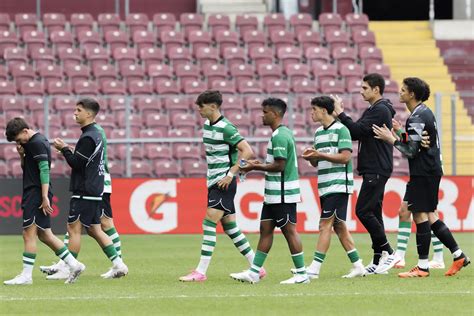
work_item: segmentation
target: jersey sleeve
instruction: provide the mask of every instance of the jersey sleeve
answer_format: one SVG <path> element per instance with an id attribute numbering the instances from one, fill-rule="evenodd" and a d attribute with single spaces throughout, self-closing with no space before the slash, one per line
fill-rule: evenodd
<path id="1" fill-rule="evenodd" d="M 273 137 L 271 141 L 272 143 L 273 158 L 276 159 L 285 159 L 285 161 L 288 157 L 288 140 L 281 134 L 277 134 L 277 135 Z"/>
<path id="2" fill-rule="evenodd" d="M 349 131 L 347 127 L 344 126 L 338 130 L 338 151 L 340 152 L 343 150 L 350 149 L 348 150 L 352 151 L 352 139 Z"/>
<path id="3" fill-rule="evenodd" d="M 32 142 L 29 147 L 30 153 L 34 160 L 38 162 L 43 161 L 48 161 L 48 152 L 46 146 L 43 142 Z"/>
<path id="4" fill-rule="evenodd" d="M 240 134 L 236 127 L 235 126 L 231 124 L 227 124 L 224 128 L 223 135 L 224 141 L 229 144 L 233 146 L 235 146 L 241 141 L 244 139 Z"/>

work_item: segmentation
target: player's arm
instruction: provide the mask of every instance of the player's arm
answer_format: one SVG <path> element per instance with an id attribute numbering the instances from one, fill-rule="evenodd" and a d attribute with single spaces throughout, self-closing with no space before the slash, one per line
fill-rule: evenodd
<path id="1" fill-rule="evenodd" d="M 25 152 L 23 146 L 19 144 L 16 145 L 17 151 L 20 157 L 21 164 L 22 170 L 24 167 L 24 160 Z"/>
<path id="2" fill-rule="evenodd" d="M 95 144 L 91 137 L 86 137 L 81 139 L 80 139 L 75 148 L 74 154 L 70 147 L 66 144 L 58 142 L 58 146 L 56 146 L 57 139 L 55 142 L 55 147 L 61 151 L 67 162 L 70 167 L 74 169 L 80 169 L 84 167 L 90 158 L 93 153 L 95 149 Z"/>
<path id="3" fill-rule="evenodd" d="M 41 190 L 42 202 L 39 208 L 43 211 L 45 215 L 51 214 L 53 211 L 52 207 L 51 207 L 48 195 L 49 190 L 50 178 L 50 169 L 48 159 L 48 153 L 43 143 L 34 143 L 33 147 L 31 148 L 31 152 L 34 160 L 37 162 L 40 176 Z"/>
<path id="4" fill-rule="evenodd" d="M 237 144 L 238 154 L 239 160 L 231 167 L 230 171 L 234 174 L 236 174 L 239 170 L 239 165 L 240 160 L 243 160 L 247 161 L 255 157 L 252 149 L 248 142 L 244 139 L 243 139 Z"/>
<path id="5" fill-rule="evenodd" d="M 375 134 L 374 138 L 380 139 L 392 145 L 404 155 L 408 158 L 412 158 L 415 157 L 419 150 L 421 145 L 421 135 L 418 134 L 415 128 L 411 127 L 408 128 L 408 141 L 405 143 L 398 140 L 393 131 L 387 128 L 386 126 L 380 127 L 376 125 L 373 125 L 374 134 Z"/>

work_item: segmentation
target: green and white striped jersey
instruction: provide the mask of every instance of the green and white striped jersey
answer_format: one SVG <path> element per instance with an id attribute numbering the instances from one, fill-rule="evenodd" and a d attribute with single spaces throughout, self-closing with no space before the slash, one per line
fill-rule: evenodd
<path id="1" fill-rule="evenodd" d="M 266 164 L 272 164 L 276 158 L 286 159 L 285 168 L 283 172 L 265 172 L 265 186 L 264 203 L 268 204 L 291 203 L 296 203 L 301 201 L 297 159 L 295 141 L 292 131 L 285 126 L 281 125 L 272 133 L 272 136 L 268 143 L 267 150 Z"/>
<path id="2" fill-rule="evenodd" d="M 239 133 L 236 127 L 232 123 L 222 116 L 217 121 L 212 124 L 207 119 L 204 124 L 203 135 L 203 141 L 205 146 L 207 165 L 208 163 L 207 178 L 207 186 L 210 187 L 215 184 L 221 179 L 225 177 L 229 169 L 237 162 L 238 156 L 237 144 L 244 139 Z"/>
<path id="3" fill-rule="evenodd" d="M 332 193 L 345 193 L 352 194 L 353 190 L 353 174 L 352 159 L 346 164 L 341 164 L 329 162 L 324 160 L 318 161 L 318 191 L 320 197 Z M 352 140 L 348 128 L 338 121 L 334 121 L 328 128 L 320 127 L 316 130 L 314 138 L 314 148 L 319 152 L 327 154 L 336 154 L 340 152 L 344 149 L 348 149 L 352 152 Z"/>
<path id="4" fill-rule="evenodd" d="M 104 174 L 104 193 L 112 193 L 112 187 L 111 176 L 108 167 L 107 145 L 107 141 L 105 132 L 103 128 L 98 124 L 96 122 L 95 126 L 99 131 L 102 137 L 103 145 L 103 149 L 104 169 L 105 173 Z"/>

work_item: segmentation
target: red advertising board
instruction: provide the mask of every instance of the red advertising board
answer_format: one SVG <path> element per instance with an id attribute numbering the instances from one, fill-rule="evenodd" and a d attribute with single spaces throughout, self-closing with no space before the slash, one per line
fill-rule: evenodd
<path id="1" fill-rule="evenodd" d="M 207 190 L 205 179 L 114 179 L 113 183 L 112 204 L 116 226 L 121 234 L 164 233 L 173 233 L 186 234 L 201 233 L 201 225 L 206 209 Z M 447 176 L 442 178 L 440 186 L 440 197 L 438 209 L 443 219 L 452 231 L 474 231 L 473 177 L 467 176 L 451 177 Z M 237 220 L 241 229 L 246 232 L 258 232 L 259 226 L 259 218 L 263 196 L 264 179 L 248 179 L 243 183 L 239 183 L 235 200 Z M 298 204 L 298 230 L 303 233 L 309 233 L 318 231 L 320 208 L 315 178 L 302 178 L 301 182 L 302 202 Z M 383 211 L 385 226 L 387 231 L 396 231 L 398 227 L 398 210 L 404 194 L 407 178 L 403 177 L 391 177 L 387 183 L 385 193 Z M 349 203 L 348 217 L 346 222 L 350 230 L 354 232 L 365 232 L 364 228 L 355 215 L 355 204 L 361 184 L 361 178 L 355 178 L 355 191 Z"/>

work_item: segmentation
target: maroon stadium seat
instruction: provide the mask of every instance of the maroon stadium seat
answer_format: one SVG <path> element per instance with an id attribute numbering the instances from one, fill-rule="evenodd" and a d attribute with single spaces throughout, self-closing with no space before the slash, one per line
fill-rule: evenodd
<path id="1" fill-rule="evenodd" d="M 30 50 L 30 55 L 31 59 L 34 63 L 36 68 L 38 68 L 45 65 L 51 65 L 55 64 L 55 58 L 52 49 L 47 47 L 42 47 L 38 48 L 34 48 Z"/>
<path id="2" fill-rule="evenodd" d="M 192 177 L 201 178 L 206 177 L 207 171 L 207 166 L 205 162 L 198 160 L 187 160 L 182 162 L 182 167 L 183 175 L 187 177 Z"/>
<path id="3" fill-rule="evenodd" d="M 211 46 L 212 40 L 212 36 L 210 32 L 199 30 L 193 30 L 195 31 L 191 31 L 188 37 L 188 41 L 192 48 L 193 54 L 196 55 L 196 52 L 201 48 L 207 48 Z"/>
<path id="4" fill-rule="evenodd" d="M 390 77 L 391 75 L 390 69 L 388 66 L 381 63 L 371 63 L 367 64 L 366 62 L 366 73 L 378 73 L 382 75 L 384 77 Z"/>
<path id="5" fill-rule="evenodd" d="M 93 67 L 93 75 L 96 79 L 98 81 L 99 85 L 103 85 L 104 81 L 116 80 L 118 77 L 118 73 L 116 69 L 115 65 L 105 64 L 101 65 L 99 65 L 95 67 Z"/>
<path id="6" fill-rule="evenodd" d="M 194 131 L 197 123 L 194 115 L 193 114 L 185 113 L 173 113 L 171 117 L 171 125 L 176 129 L 178 129 L 182 131 L 189 131 L 189 132 L 193 137 L 194 135 Z"/>
<path id="7" fill-rule="evenodd" d="M 62 96 L 60 97 L 53 97 L 52 102 L 52 106 L 56 111 L 61 112 L 67 112 L 72 113 L 74 110 L 76 103 L 76 98 L 67 96 L 68 97 Z M 105 109 L 104 108 L 101 104 L 101 109 Z M 99 115 L 95 118 L 97 119 Z"/>
<path id="8" fill-rule="evenodd" d="M 270 40 L 274 47 L 276 52 L 281 48 L 295 45 L 295 35 L 293 32 L 284 30 L 278 30 L 280 31 L 275 31 L 270 34 Z"/>
<path id="9" fill-rule="evenodd" d="M 176 178 L 180 177 L 180 170 L 178 165 L 176 161 L 168 160 L 170 161 L 158 161 L 154 164 L 155 172 L 157 178 Z"/>
<path id="10" fill-rule="evenodd" d="M 258 69 L 259 65 L 268 64 L 272 64 L 273 62 L 273 53 L 271 49 L 267 47 L 255 47 L 251 49 L 250 48 L 249 55 L 250 59 L 253 60 L 254 65 L 255 65 Z"/>
<path id="11" fill-rule="evenodd" d="M 345 88 L 343 82 L 344 81 L 338 80 L 329 79 L 325 79 L 321 81 L 320 80 L 321 92 L 324 94 L 341 94 L 345 92 Z"/>
<path id="12" fill-rule="evenodd" d="M 134 107 L 142 114 L 142 117 L 146 117 L 148 115 L 155 114 L 159 114 L 163 107 L 162 106 L 161 99 L 155 97 L 149 96 L 138 96 L 134 98 L 134 103 L 135 103 Z"/>
<path id="13" fill-rule="evenodd" d="M 76 81 L 80 80 L 85 81 L 89 80 L 90 76 L 90 69 L 88 66 L 84 65 L 74 65 L 76 66 L 71 66 L 65 67 L 65 73 L 66 75 L 72 83 L 74 85 Z"/>
<path id="14" fill-rule="evenodd" d="M 164 46 L 165 50 L 167 51 L 172 48 L 183 47 L 185 43 L 185 37 L 183 32 L 180 32 L 173 30 L 169 31 L 163 31 L 160 33 L 161 41 Z"/>
<path id="15" fill-rule="evenodd" d="M 253 80 L 249 80 L 247 81 L 242 81 L 238 83 L 238 89 L 240 93 L 245 94 L 259 94 L 263 93 L 262 85 L 260 81 Z"/>
<path id="16" fill-rule="evenodd" d="M 185 47 L 172 47 L 167 51 L 168 59 L 170 60 L 170 64 L 172 65 L 175 70 L 179 64 L 187 64 L 191 62 L 192 62 L 192 55 L 190 49 L 189 49 Z"/>
<path id="17" fill-rule="evenodd" d="M 140 49 L 139 54 L 139 58 L 140 58 L 147 69 L 152 65 L 160 64 L 162 63 L 164 59 L 164 55 L 163 51 L 159 48 L 155 47 L 151 48 L 146 48 Z"/>
<path id="18" fill-rule="evenodd" d="M 20 111 L 21 113 L 25 112 L 26 108 L 24 99 L 23 98 L 11 96 L 5 96 L 0 100 L 2 101 L 1 110 L 3 112 L 15 112 L 13 113 Z"/>
<path id="19" fill-rule="evenodd" d="M 5 31 L 1 31 L 0 34 L 0 57 L 4 56 L 4 51 L 5 53 L 6 48 L 12 48 L 17 47 L 18 43 L 18 39 L 16 34 L 15 32 Z"/>
<path id="20" fill-rule="evenodd" d="M 128 47 L 129 37 L 127 33 L 117 30 L 113 30 L 115 31 L 110 31 L 106 32 L 104 38 L 109 47 L 112 52 L 115 52 L 117 49 L 126 48 Z"/>
<path id="21" fill-rule="evenodd" d="M 177 81 L 169 80 L 160 80 L 155 83 L 155 91 L 159 94 L 179 94 L 181 91 L 180 86 Z"/>
<path id="22" fill-rule="evenodd" d="M 32 112 L 38 112 L 44 113 L 46 100 L 42 97 L 38 96 L 39 97 L 29 97 L 25 99 L 26 108 L 34 115 L 36 114 Z M 49 112 L 49 113 L 53 112 L 52 104 L 48 104 Z"/>
<path id="23" fill-rule="evenodd" d="M 140 31 L 135 31 L 133 34 L 132 41 L 136 46 L 139 52 L 143 49 L 153 48 L 154 47 L 156 42 L 155 40 L 155 36 L 152 32 L 144 30 L 138 30 Z"/>
<path id="24" fill-rule="evenodd" d="M 123 47 L 121 48 L 116 48 L 113 52 L 113 57 L 120 68 L 121 67 L 131 64 L 135 64 L 137 61 L 137 51 L 135 48 Z"/>
<path id="25" fill-rule="evenodd" d="M 28 64 L 16 64 L 12 66 L 11 65 L 10 70 L 11 74 L 15 82 L 18 89 L 20 88 L 22 83 L 26 81 L 31 81 L 35 79 L 36 75 L 32 66 Z"/>
<path id="26" fill-rule="evenodd" d="M 172 159 L 172 155 L 170 146 L 166 144 L 161 144 L 149 143 L 144 145 L 145 156 L 146 158 L 154 161 L 154 162 L 166 160 L 170 160 Z"/>
<path id="27" fill-rule="evenodd" d="M 358 79 L 360 80 L 363 76 L 364 72 L 363 68 L 360 64 L 354 63 L 345 63 L 339 66 L 339 72 L 341 76 L 345 78 L 346 81 L 352 79 Z"/>
<path id="28" fill-rule="evenodd" d="M 42 48 L 46 47 L 47 43 L 47 39 L 44 33 L 34 30 L 32 31 L 25 31 L 25 32 L 21 34 L 23 42 L 25 43 L 28 50 L 30 52 L 34 49 Z"/>
<path id="29" fill-rule="evenodd" d="M 226 67 L 224 65 L 220 64 L 215 64 L 211 65 L 206 65 L 202 66 L 202 71 L 204 76 L 207 80 L 209 86 L 211 86 L 214 81 L 220 81 L 225 80 L 228 76 L 228 71 Z"/>
<path id="30" fill-rule="evenodd" d="M 101 46 L 102 44 L 102 39 L 101 35 L 97 32 L 91 31 L 80 31 L 77 37 L 79 43 L 83 49 L 88 49 L 94 47 Z"/>
<path id="31" fill-rule="evenodd" d="M 230 19 L 228 15 L 218 14 L 212 14 L 208 16 L 208 26 L 214 35 L 216 35 L 218 31 L 226 30 L 230 30 Z"/>
<path id="32" fill-rule="evenodd" d="M 97 21 L 100 28 L 104 34 L 110 31 L 118 31 L 120 27 L 120 22 L 121 22 L 120 18 L 117 14 L 109 13 L 103 13 L 98 15 L 98 21 Z"/>
<path id="33" fill-rule="evenodd" d="M 123 178 L 126 176 L 126 172 L 124 162 L 122 161 L 110 161 L 109 159 L 108 164 L 109 170 L 112 177 L 113 178 Z"/>
<path id="34" fill-rule="evenodd" d="M 346 90 L 348 93 L 352 93 L 357 94 L 355 93 L 360 93 L 361 89 L 362 81 L 362 77 L 356 78 L 352 77 L 354 78 L 347 78 L 346 81 Z M 344 105 L 346 109 L 346 102 L 344 102 Z"/>
<path id="35" fill-rule="evenodd" d="M 81 64 L 82 60 L 81 54 L 78 48 L 62 48 L 58 50 L 58 57 L 61 62 L 65 68 L 68 67 L 77 65 Z"/>
<path id="36" fill-rule="evenodd" d="M 140 160 L 133 160 L 131 163 L 131 171 L 132 177 L 141 178 L 146 178 L 153 177 L 153 174 L 151 166 L 149 162 L 148 161 Z"/>
<path id="37" fill-rule="evenodd" d="M 149 20 L 147 14 L 143 13 L 130 13 L 130 14 L 126 16 L 125 23 L 129 30 L 129 34 L 133 34 L 138 31 L 146 31 L 148 27 L 148 24 Z"/>
<path id="38" fill-rule="evenodd" d="M 7 66 L 11 67 L 12 65 L 19 64 L 26 64 L 28 61 L 27 53 L 26 52 L 23 48 L 17 47 L 10 47 L 5 49 L 4 54 L 3 56 L 6 62 Z"/>
<path id="39" fill-rule="evenodd" d="M 322 27 L 325 31 L 330 30 L 340 30 L 342 25 L 342 19 L 340 15 L 336 13 L 321 13 L 318 19 L 320 27 Z"/>
<path id="40" fill-rule="evenodd" d="M 165 99 L 164 103 L 164 107 L 168 112 L 169 113 L 186 113 L 190 108 L 190 99 L 186 97 L 180 96 L 172 96 L 174 97 L 169 97 Z"/>
<path id="41" fill-rule="evenodd" d="M 248 31 L 253 31 L 258 29 L 258 20 L 256 16 L 253 16 L 248 14 L 245 14 L 241 15 L 237 15 L 236 18 L 235 22 L 236 28 L 239 32 L 241 37 L 243 38 L 243 35 Z"/>
<path id="42" fill-rule="evenodd" d="M 345 17 L 346 24 L 350 27 L 352 32 L 359 30 L 368 29 L 368 25 L 369 21 L 367 16 L 366 14 L 348 13 Z"/>
<path id="43" fill-rule="evenodd" d="M 32 13 L 17 13 L 19 14 L 15 14 L 15 19 L 14 17 L 16 27 L 18 28 L 20 35 L 24 32 L 37 30 L 37 19 L 36 14 Z"/>
<path id="44" fill-rule="evenodd" d="M 223 58 L 226 63 L 228 68 L 231 68 L 235 66 L 235 65 L 239 65 L 246 64 L 247 60 L 245 49 L 241 47 L 229 47 L 224 50 L 223 54 Z"/>
<path id="45" fill-rule="evenodd" d="M 85 56 L 86 58 L 89 62 L 89 64 L 93 69 L 97 67 L 97 66 L 101 66 L 109 63 L 110 55 L 110 53 L 108 49 L 103 47 L 90 47 L 87 49 L 85 49 Z"/>
<path id="46" fill-rule="evenodd" d="M 204 16 L 200 14 L 192 13 L 183 13 L 181 14 L 180 15 L 180 21 L 181 27 L 184 31 L 187 36 L 192 30 L 198 30 L 202 29 L 202 25 L 204 24 Z"/>
<path id="47" fill-rule="evenodd" d="M 88 95 L 92 96 L 93 95 L 97 95 L 99 92 L 99 88 L 96 82 L 87 80 L 78 80 L 74 82 L 73 86 L 73 90 L 75 94 L 84 95 Z"/>
<path id="48" fill-rule="evenodd" d="M 187 144 L 177 143 L 173 145 L 173 151 L 172 153 L 174 158 L 183 160 L 184 159 L 191 159 L 195 160 L 197 158 L 198 160 L 201 154 L 200 148 L 197 146 L 192 146 Z"/>
<path id="49" fill-rule="evenodd" d="M 226 118 L 236 126 L 240 132 L 244 130 L 248 134 L 252 126 L 251 122 L 251 118 L 249 114 L 243 113 L 229 113 L 231 114 L 226 114 Z"/>
<path id="50" fill-rule="evenodd" d="M 201 66 L 202 68 L 210 66 L 218 65 L 220 60 L 219 53 L 218 49 L 213 47 L 201 47 L 196 51 L 195 55 L 196 59 Z"/>
<path id="51" fill-rule="evenodd" d="M 337 76 L 337 69 L 335 65 L 331 64 L 317 64 L 312 67 L 312 71 L 315 78 L 317 78 L 320 83 L 322 81 L 320 80 L 331 79 L 335 79 Z"/>
<path id="52" fill-rule="evenodd" d="M 294 14 L 289 18 L 290 26 L 292 27 L 296 34 L 303 32 L 310 31 L 312 28 L 313 20 L 310 14 L 306 13 L 297 13 L 299 14 Z"/>
<path id="53" fill-rule="evenodd" d="M 243 41 L 247 47 L 249 51 L 257 47 L 262 47 L 266 45 L 266 37 L 264 33 L 262 31 L 254 30 L 250 31 L 250 30 L 244 33 L 243 37 Z"/>
<path id="54" fill-rule="evenodd" d="M 0 95 L 15 95 L 17 90 L 13 82 L 8 80 L 9 81 L 1 80 L 0 83 Z"/>
<path id="55" fill-rule="evenodd" d="M 279 13 L 272 13 L 264 16 L 263 24 L 266 31 L 268 35 L 275 31 L 285 30 L 286 28 L 286 20 L 283 14 Z"/>
<path id="56" fill-rule="evenodd" d="M 238 85 L 241 81 L 253 80 L 253 79 L 255 75 L 255 70 L 253 65 L 247 64 L 234 64 L 230 69 L 230 74 L 235 80 Z"/>
<path id="57" fill-rule="evenodd" d="M 11 22 L 9 14 L 5 13 L 0 13 L 0 32 L 10 31 L 10 24 Z"/>
<path id="58" fill-rule="evenodd" d="M 234 80 L 216 80 L 218 81 L 214 81 L 211 85 L 210 88 L 214 90 L 218 90 L 223 94 L 235 94 L 236 92 L 236 85 Z"/>
<path id="59" fill-rule="evenodd" d="M 314 46 L 306 49 L 304 53 L 307 60 L 310 65 L 314 67 L 314 65 L 323 63 L 325 64 L 329 63 L 330 59 L 330 57 L 329 50 L 325 47 Z"/>
<path id="60" fill-rule="evenodd" d="M 288 94 L 290 90 L 288 82 L 283 80 L 279 80 L 271 79 L 267 80 L 263 79 L 264 85 L 264 91 L 269 94 Z"/>
<path id="61" fill-rule="evenodd" d="M 285 73 L 287 77 L 291 82 L 304 80 L 310 78 L 310 67 L 306 64 L 294 63 L 296 64 L 288 64 L 285 68 Z"/>
<path id="62" fill-rule="evenodd" d="M 296 33 L 297 38 L 297 42 L 301 45 L 302 49 L 305 51 L 310 47 L 316 47 L 321 45 L 322 39 L 321 41 L 321 36 L 319 32 L 307 30 L 308 31 L 300 31 Z"/>
<path id="63" fill-rule="evenodd" d="M 152 129 L 140 129 L 139 134 L 139 138 L 162 138 L 164 135 L 160 130 Z"/>
<path id="64" fill-rule="evenodd" d="M 238 95 L 223 95 L 223 101 L 222 108 L 224 111 L 235 110 L 239 111 L 241 114 L 244 110 L 244 108 L 242 98 Z"/>
<path id="65" fill-rule="evenodd" d="M 316 81 L 305 79 L 301 80 L 296 80 L 292 81 L 292 91 L 297 94 L 314 94 L 318 92 L 319 91 L 319 87 L 318 86 L 317 81 Z"/>
<path id="66" fill-rule="evenodd" d="M 200 71 L 199 67 L 191 63 L 189 64 L 182 64 L 177 66 L 175 70 L 176 75 L 180 81 L 182 86 L 185 87 L 187 82 L 199 80 L 200 76 Z"/>
<path id="67" fill-rule="evenodd" d="M 372 46 L 368 47 L 361 47 L 359 51 L 359 55 L 364 64 L 382 63 L 383 61 L 382 53 L 380 49 L 376 47 L 370 47 Z"/>
<path id="68" fill-rule="evenodd" d="M 332 49 L 339 47 L 345 47 L 349 46 L 349 34 L 344 31 L 338 30 L 328 30 L 330 31 L 325 31 L 325 37 L 326 41 L 328 44 Z"/>
<path id="69" fill-rule="evenodd" d="M 339 66 L 340 65 L 344 63 L 352 63 L 356 62 L 357 58 L 357 52 L 354 48 L 350 47 L 336 47 L 332 49 L 332 56 Z"/>
<path id="70" fill-rule="evenodd" d="M 148 115 L 144 118 L 146 118 L 146 126 L 150 129 L 158 130 L 159 131 L 164 134 L 166 133 L 170 126 L 170 123 L 169 116 L 165 114 L 161 113 L 159 114 L 154 114 Z"/>
<path id="71" fill-rule="evenodd" d="M 72 30 L 76 35 L 83 31 L 91 31 L 93 26 L 94 20 L 91 14 L 87 13 L 73 13 L 72 15 L 71 13 L 70 23 Z"/>
<path id="72" fill-rule="evenodd" d="M 368 30 L 353 30 L 352 33 L 352 37 L 354 44 L 358 46 L 359 48 L 364 47 L 371 47 L 376 45 L 375 35 L 372 31 Z"/>
<path id="73" fill-rule="evenodd" d="M 68 48 L 73 47 L 74 43 L 74 37 L 72 33 L 68 31 L 62 30 L 55 30 L 57 31 L 50 32 L 49 35 L 50 40 L 53 46 L 56 50 L 58 50 L 62 48 Z"/>
<path id="74" fill-rule="evenodd" d="M 217 32 L 215 36 L 215 40 L 219 48 L 221 56 L 222 55 L 223 56 L 226 49 L 226 48 L 233 47 L 238 47 L 239 45 L 239 39 L 240 37 L 238 33 L 233 31 L 225 30 L 221 30 Z"/>
<path id="75" fill-rule="evenodd" d="M 126 90 L 123 82 L 116 80 L 113 80 L 109 81 L 104 81 L 101 85 L 101 89 L 102 93 L 106 94 L 117 95 L 124 95 L 126 94 Z"/>
<path id="76" fill-rule="evenodd" d="M 153 24 L 157 34 L 161 34 L 162 31 L 168 31 L 173 30 L 175 29 L 176 19 L 174 15 L 175 14 L 167 13 L 157 13 L 153 15 Z"/>
<path id="77" fill-rule="evenodd" d="M 155 85 L 159 81 L 168 80 L 172 80 L 173 76 L 173 71 L 170 66 L 169 66 L 165 64 L 153 64 L 147 68 L 147 74 L 153 81 Z"/>
<path id="78" fill-rule="evenodd" d="M 261 79 L 265 81 L 266 80 L 270 79 L 277 80 L 281 78 L 282 76 L 282 69 L 279 65 L 275 64 L 262 64 L 257 67 L 257 73 Z"/>
<path id="79" fill-rule="evenodd" d="M 289 46 L 278 49 L 277 53 L 277 57 L 285 70 L 287 66 L 291 64 L 297 64 L 301 62 L 302 60 L 303 53 L 301 49 L 297 47 Z"/>
<path id="80" fill-rule="evenodd" d="M 391 93 L 398 94 L 399 90 L 399 88 L 397 82 L 393 80 L 387 79 L 389 80 L 385 80 L 385 88 L 384 93 Z"/>
<path id="81" fill-rule="evenodd" d="M 45 27 L 49 34 L 51 34 L 51 32 L 64 30 L 67 22 L 65 15 L 60 13 L 45 13 L 43 16 L 43 26 Z"/>
<path id="82" fill-rule="evenodd" d="M 149 81 L 143 80 L 135 80 L 128 83 L 128 90 L 131 95 L 149 95 L 153 94 L 153 89 L 152 85 Z"/>
<path id="83" fill-rule="evenodd" d="M 183 86 L 184 93 L 188 95 L 197 95 L 206 90 L 207 86 L 206 82 L 198 80 L 189 80 L 185 82 Z"/>
<path id="84" fill-rule="evenodd" d="M 140 81 L 144 79 L 145 75 L 145 71 L 141 65 L 137 63 L 137 64 L 120 65 L 119 70 L 119 72 L 122 77 L 125 81 L 127 85 L 134 81 Z"/>
<path id="85" fill-rule="evenodd" d="M 72 94 L 72 91 L 70 83 L 60 79 L 51 79 L 47 84 L 46 88 L 46 92 L 50 95 L 67 95 Z"/>

